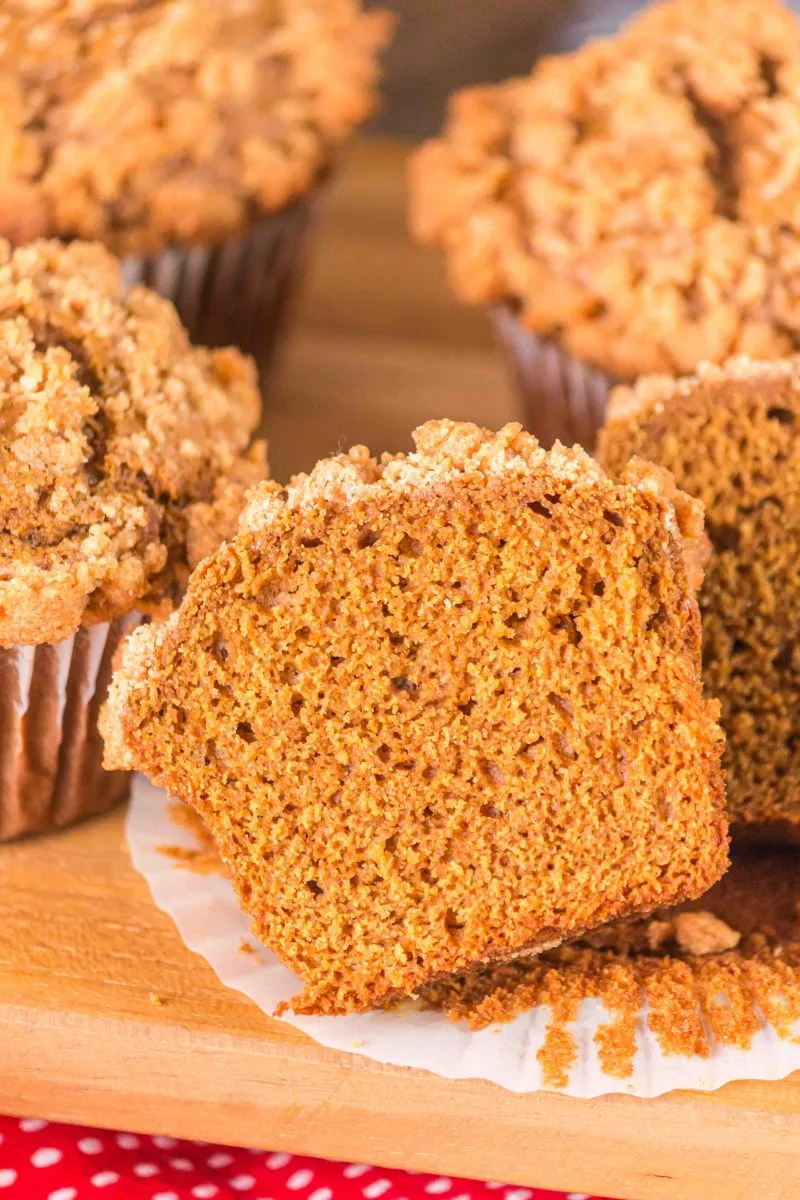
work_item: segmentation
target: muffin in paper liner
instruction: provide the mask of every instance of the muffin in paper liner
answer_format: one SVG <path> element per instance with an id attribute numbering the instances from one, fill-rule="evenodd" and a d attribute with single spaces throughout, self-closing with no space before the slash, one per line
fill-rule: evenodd
<path id="1" fill-rule="evenodd" d="M 46 832 L 110 809 L 127 796 L 130 776 L 125 772 L 107 772 L 102 769 L 102 741 L 97 725 L 99 710 L 106 697 L 113 657 L 121 639 L 142 619 L 136 612 L 80 630 L 58 643 L 0 649 L 0 842 L 25 834 Z"/>
<path id="2" fill-rule="evenodd" d="M 145 616 L 160 618 L 178 601 L 192 567 L 234 531 L 247 489 L 267 475 L 264 443 L 249 443 L 261 411 L 254 364 L 236 350 L 192 346 L 172 306 L 149 289 L 125 290 L 118 261 L 99 244 L 50 240 L 15 248 L 0 239 L 0 600 L 0 840 L 60 827 L 111 807 L 127 793 L 128 775 L 104 772 L 98 718 L 111 678 L 113 656 L 124 635 Z"/>
<path id="3" fill-rule="evenodd" d="M 558 1012 L 559 977 L 556 971 L 551 1004 L 540 1003 L 517 1012 L 512 1020 L 471 1028 L 417 996 L 390 1008 L 345 1016 L 303 1016 L 286 1009 L 281 1018 L 324 1047 L 397 1066 L 418 1068 L 452 1079 L 482 1078 L 518 1094 L 545 1089 L 586 1099 L 614 1092 L 648 1098 L 679 1088 L 713 1090 L 734 1079 L 781 1079 L 800 1068 L 800 1006 L 782 1020 L 781 995 L 763 1010 L 748 1002 L 748 1036 L 736 1036 L 735 1019 L 743 1015 L 735 999 L 729 1011 L 724 1000 L 707 999 L 713 1021 L 709 1025 L 688 987 L 681 1007 L 653 992 L 649 1000 L 642 992 L 637 1010 L 622 1015 L 589 991 L 567 1016 Z M 268 1016 L 298 991 L 299 979 L 252 936 L 233 889 L 197 817 L 137 774 L 134 778 L 126 826 L 128 845 L 135 868 L 144 876 L 156 905 L 172 918 L 185 945 L 207 961 L 224 984 L 244 993 Z M 663 1046 L 673 1028 L 698 1030 L 698 1053 L 667 1052 Z M 622 1066 L 609 1070 L 608 1052 L 622 1039 L 630 1048 Z M 774 978 L 777 986 L 786 975 L 777 954 Z M 724 973 L 726 955 L 717 958 Z M 658 1028 L 658 1012 L 667 1023 Z"/>
<path id="4" fill-rule="evenodd" d="M 618 381 L 600 369 L 584 363 L 551 339 L 543 338 L 524 326 L 509 306 L 494 306 L 489 311 L 496 339 L 503 350 L 515 380 L 526 426 L 547 449 L 557 440 L 567 445 L 579 444 L 590 451 L 594 449 L 597 435 L 602 425 L 608 396 Z"/>
<path id="5" fill-rule="evenodd" d="M 635 14 L 613 37 L 592 40 L 572 52 L 540 57 L 527 75 L 456 91 L 450 96 L 443 130 L 411 156 L 410 228 L 417 241 L 443 251 L 450 283 L 461 302 L 482 307 L 508 306 L 494 318 L 499 337 L 510 353 L 531 427 L 546 443 L 556 436 L 591 447 L 606 381 L 629 382 L 645 374 L 685 375 L 703 361 L 718 362 L 736 354 L 768 359 L 795 353 L 800 346 L 800 260 L 796 254 L 800 163 L 793 151 L 800 108 L 796 79 L 800 63 L 800 20 L 784 0 L 662 0 Z"/>
<path id="6" fill-rule="evenodd" d="M 263 393 L 302 278 L 313 231 L 319 217 L 327 189 L 326 181 L 305 198 L 278 212 L 262 217 L 242 234 L 218 246 L 173 247 L 153 256 L 127 256 L 122 260 L 123 276 L 127 286 L 145 285 L 173 302 L 193 344 L 213 346 L 236 345 L 255 359 Z"/>

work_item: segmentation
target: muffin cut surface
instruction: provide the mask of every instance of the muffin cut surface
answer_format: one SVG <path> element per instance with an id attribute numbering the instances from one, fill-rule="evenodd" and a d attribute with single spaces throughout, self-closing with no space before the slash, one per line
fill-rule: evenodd
<path id="1" fill-rule="evenodd" d="M 267 483 L 255 492 L 236 538 L 194 572 L 182 609 L 162 627 L 140 630 L 129 640 L 111 694 L 105 727 L 109 764 L 135 766 L 199 811 L 217 842 L 257 935 L 303 978 L 305 989 L 293 1004 L 300 1011 L 336 1013 L 364 1008 L 413 991 L 430 978 L 547 945 L 616 917 L 642 913 L 700 893 L 721 875 L 728 860 L 716 707 L 701 696 L 696 551 L 702 537 L 702 516 L 687 498 L 664 499 L 659 481 L 642 468 L 615 484 L 579 449 L 545 452 L 515 425 L 495 434 L 443 420 L 416 431 L 417 454 L 374 462 L 363 447 L 322 463 L 284 492 Z"/>
<path id="2" fill-rule="evenodd" d="M 703 367 L 696 376 L 676 381 L 660 378 L 642 379 L 633 390 L 622 388 L 612 395 L 606 428 L 601 436 L 600 455 L 610 470 L 620 470 L 633 453 L 669 468 L 680 486 L 704 501 L 713 553 L 700 596 L 703 623 L 705 680 L 710 693 L 720 698 L 726 735 L 727 793 L 731 817 L 743 834 L 784 838 L 800 843 L 800 360 L 760 363 L 739 358 L 721 367 Z"/>

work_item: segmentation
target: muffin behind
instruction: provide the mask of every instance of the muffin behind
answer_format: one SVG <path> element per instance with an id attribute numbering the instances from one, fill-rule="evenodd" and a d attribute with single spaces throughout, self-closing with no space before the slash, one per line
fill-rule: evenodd
<path id="1" fill-rule="evenodd" d="M 800 21 L 780 0 L 667 0 L 653 5 L 611 37 L 590 43 L 572 54 L 542 59 L 526 77 L 455 94 L 443 135 L 420 149 L 412 166 L 411 226 L 419 240 L 443 247 L 452 284 L 462 301 L 489 306 L 498 336 L 514 366 L 531 428 L 547 445 L 555 438 L 592 447 L 610 386 L 645 373 L 679 374 L 738 353 L 767 357 L 800 348 L 797 237 L 799 229 L 800 165 L 796 152 L 800 66 Z"/>
<path id="2" fill-rule="evenodd" d="M 363 13 L 359 0 L 153 0 L 145 5 L 123 0 L 44 5 L 12 0 L 0 11 L 0 110 L 5 134 L 0 161 L 0 234 L 19 244 L 38 236 L 96 239 L 126 259 L 126 281 L 150 285 L 174 302 L 195 343 L 235 344 L 256 355 L 263 374 L 269 362 L 291 292 L 302 267 L 303 252 L 322 189 L 350 132 L 375 108 L 378 52 L 391 28 L 386 13 Z"/>
<path id="3" fill-rule="evenodd" d="M 267 473 L 263 445 L 246 449 L 260 409 L 254 367 L 236 351 L 192 348 L 170 303 L 143 288 L 125 294 L 118 263 L 99 245 L 40 241 L 16 250 L 0 242 L 0 708 L 0 838 L 62 825 L 77 816 L 107 807 L 125 793 L 125 779 L 100 772 L 101 747 L 96 725 L 116 643 L 144 615 L 168 611 L 182 591 L 192 566 L 233 530 L 246 488 Z"/>
<path id="4" fill-rule="evenodd" d="M 634 388 L 612 392 L 606 426 L 600 435 L 599 456 L 610 471 L 621 471 L 631 454 L 639 454 L 671 470 L 679 485 L 701 499 L 706 507 L 707 529 L 714 548 L 700 597 L 704 640 L 704 676 L 710 694 L 720 697 L 727 744 L 725 760 L 730 814 L 738 835 L 800 842 L 800 358 L 766 363 L 738 358 L 721 367 L 703 366 L 696 376 L 675 381 L 658 377 L 640 380 Z"/>

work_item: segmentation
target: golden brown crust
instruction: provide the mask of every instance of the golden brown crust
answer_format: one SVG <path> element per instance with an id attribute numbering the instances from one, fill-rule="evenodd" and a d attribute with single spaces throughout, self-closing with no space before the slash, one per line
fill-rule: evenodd
<path id="1" fill-rule="evenodd" d="M 233 349 L 192 348 L 171 304 L 144 288 L 124 292 L 118 263 L 98 244 L 39 242 L 17 250 L 0 243 L 0 646 L 57 642 L 85 624 L 108 620 L 137 606 L 151 609 L 184 585 L 192 566 L 235 530 L 246 488 L 263 478 L 266 468 L 263 444 L 246 449 L 260 409 L 253 364 Z"/>
<path id="2" fill-rule="evenodd" d="M 169 243 L 218 242 L 234 234 L 258 214 L 281 208 L 309 190 L 330 163 L 338 145 L 374 108 L 378 53 L 392 26 L 386 13 L 362 13 L 359 0 L 154 0 L 141 4 L 50 0 L 32 5 L 26 0 L 6 0 L 0 10 L 0 234 L 18 243 L 43 235 L 97 239 L 121 253 L 149 253 Z"/>
<path id="3" fill-rule="evenodd" d="M 218 844 L 258 936 L 298 972 L 306 985 L 296 1010 L 336 1012 L 364 1008 L 450 971 L 550 944 L 616 916 L 640 913 L 705 889 L 725 869 L 727 844 L 716 707 L 701 696 L 699 618 L 674 510 L 653 488 L 611 481 L 581 449 L 544 451 L 515 424 L 496 433 L 441 420 L 416 431 L 417 453 L 375 461 L 363 447 L 322 463 L 283 493 L 268 485 L 256 490 L 237 537 L 193 574 L 184 605 L 165 625 L 130 638 L 112 688 L 106 722 L 107 761 L 138 766 L 198 811 Z"/>
<path id="4" fill-rule="evenodd" d="M 621 470 L 631 454 L 638 454 L 670 470 L 677 483 L 705 503 L 709 535 L 715 551 L 708 568 L 700 600 L 703 619 L 705 680 L 710 693 L 720 698 L 727 739 L 728 801 L 736 832 L 757 838 L 800 841 L 800 488 L 800 358 L 761 363 L 739 358 L 720 366 L 702 365 L 695 376 L 674 380 L 655 376 L 611 393 L 606 429 L 600 434 L 599 457 L 611 471 Z"/>
<path id="5" fill-rule="evenodd" d="M 413 165 L 412 225 L 419 239 L 444 247 L 454 287 L 466 302 L 513 304 L 523 323 L 540 335 L 557 339 L 569 352 L 621 379 L 653 371 L 686 372 L 704 358 L 716 361 L 734 353 L 783 354 L 800 345 L 800 267 L 796 253 L 800 200 L 800 23 L 778 0 L 670 0 L 652 7 L 611 40 L 594 42 L 575 53 L 541 61 L 529 77 L 459 93 L 453 98 L 445 135 L 422 148 Z"/>

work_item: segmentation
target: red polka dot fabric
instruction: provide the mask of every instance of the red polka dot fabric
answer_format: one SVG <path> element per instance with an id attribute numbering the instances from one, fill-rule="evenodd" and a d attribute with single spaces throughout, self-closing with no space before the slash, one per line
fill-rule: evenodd
<path id="1" fill-rule="evenodd" d="M 599 1200 L 580 1193 L 561 1194 L 539 1189 L 379 1168 L 359 1163 L 341 1163 L 277 1152 L 235 1149 L 214 1144 L 56 1124 L 42 1120 L 0 1117 L 0 1200 Z"/>

